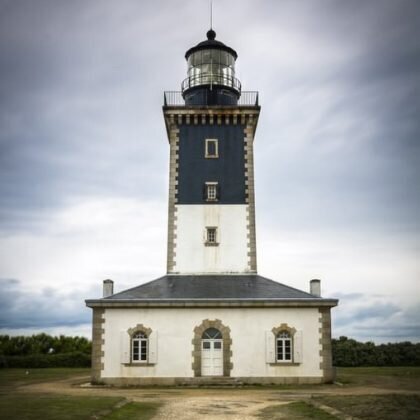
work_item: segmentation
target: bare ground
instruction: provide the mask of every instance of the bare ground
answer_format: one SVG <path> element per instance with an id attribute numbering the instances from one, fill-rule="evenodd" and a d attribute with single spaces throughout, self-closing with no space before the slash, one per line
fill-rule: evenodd
<path id="1" fill-rule="evenodd" d="M 133 401 L 157 401 L 163 404 L 156 418 L 160 420 L 211 420 L 215 419 L 238 420 L 256 420 L 259 411 L 269 406 L 289 403 L 293 401 L 310 399 L 314 396 L 329 395 L 339 395 L 402 394 L 407 393 L 420 395 L 420 391 L 385 388 L 370 386 L 351 386 L 323 385 L 307 387 L 297 387 L 292 389 L 270 388 L 209 389 L 163 388 L 129 388 L 95 387 L 87 385 L 89 378 L 85 377 L 74 377 L 70 379 L 23 386 L 19 387 L 15 392 L 48 393 L 55 393 L 67 395 L 90 396 L 118 396 Z"/>

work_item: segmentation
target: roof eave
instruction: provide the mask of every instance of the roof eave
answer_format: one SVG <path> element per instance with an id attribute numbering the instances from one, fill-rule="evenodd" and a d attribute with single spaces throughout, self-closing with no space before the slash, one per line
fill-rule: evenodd
<path id="1" fill-rule="evenodd" d="M 175 307 L 334 307 L 338 305 L 338 299 L 312 298 L 302 298 L 292 299 L 288 298 L 280 299 L 221 299 L 216 299 L 89 299 L 85 301 L 86 306 L 93 308 L 98 307 L 120 308 L 127 307 L 154 307 L 158 308 Z"/>

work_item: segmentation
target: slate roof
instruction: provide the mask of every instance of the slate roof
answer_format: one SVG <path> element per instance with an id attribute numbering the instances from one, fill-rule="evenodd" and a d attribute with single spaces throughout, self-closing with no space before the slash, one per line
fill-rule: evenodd
<path id="1" fill-rule="evenodd" d="M 337 301 L 330 299 L 324 299 L 258 275 L 166 275 L 155 280 L 101 299 L 91 300 L 86 301 L 87 305 L 95 304 L 115 304 L 119 302 L 164 302 L 171 301 L 176 302 L 199 301 L 233 301 L 237 302 L 246 301 L 295 301 L 330 302 L 334 307 Z"/>

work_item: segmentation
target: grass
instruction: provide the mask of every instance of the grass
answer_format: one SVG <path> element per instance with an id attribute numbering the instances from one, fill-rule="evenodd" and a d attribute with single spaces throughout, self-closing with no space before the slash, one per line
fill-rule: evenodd
<path id="1" fill-rule="evenodd" d="M 161 404 L 148 402 L 144 403 L 130 403 L 120 406 L 123 399 L 119 397 L 84 397 L 57 395 L 41 394 L 23 394 L 13 395 L 9 395 L 0 397 L 0 411 L 2 419 L 13 420 L 84 420 L 90 420 L 94 418 L 100 418 L 106 420 L 148 420 L 153 418 Z"/>
<path id="2" fill-rule="evenodd" d="M 9 391 L 20 386 L 56 380 L 67 379 L 76 376 L 90 375 L 90 369 L 86 368 L 45 368 L 43 369 L 0 369 L 0 393 Z"/>
<path id="3" fill-rule="evenodd" d="M 337 381 L 349 386 L 372 386 L 390 389 L 411 390 L 416 390 L 420 389 L 420 367 L 417 366 L 413 367 L 369 367 L 347 368 L 337 368 Z"/>
<path id="4" fill-rule="evenodd" d="M 119 397 L 85 397 L 44 394 L 19 394 L 11 394 L 0 397 L 0 411 L 2 419 L 13 420 L 90 420 L 96 418 L 111 420 L 148 420 L 153 418 L 161 404 L 148 402 L 144 403 L 130 403 L 120 406 L 123 399 Z"/>
<path id="5" fill-rule="evenodd" d="M 350 367 L 346 367 L 338 368 L 338 375 L 355 375 L 360 376 L 367 375 L 392 376 L 415 377 L 420 377 L 420 366 L 410 366 L 408 367 L 356 367 L 354 368 Z"/>
<path id="6" fill-rule="evenodd" d="M 130 403 L 120 406 L 124 399 L 120 397 L 113 397 L 73 396 L 45 394 L 33 394 L 22 392 L 15 392 L 22 386 L 57 380 L 62 380 L 90 375 L 90 369 L 80 368 L 46 368 L 44 369 L 0 369 L 0 418 L 10 420 L 79 420 L 99 418 L 109 420 L 149 420 L 155 415 L 160 404 L 156 403 Z"/>
<path id="7" fill-rule="evenodd" d="M 156 415 L 157 411 L 161 404 L 148 402 L 144 403 L 135 402 L 131 402 L 114 411 L 108 415 L 104 417 L 104 420 L 147 420 L 152 419 Z"/>
<path id="8" fill-rule="evenodd" d="M 416 420 L 420 419 L 420 396 L 414 395 L 391 394 L 389 395 L 370 395 L 319 397 L 315 399 L 323 404 L 334 408 L 341 411 L 347 415 L 354 416 L 360 419 L 379 420 L 393 420 L 397 419 L 410 420 Z"/>
<path id="9" fill-rule="evenodd" d="M 260 411 L 258 415 L 259 419 L 270 420 L 276 420 L 280 419 L 295 420 L 307 419 L 322 420 L 336 420 L 336 417 L 329 414 L 324 411 L 302 401 L 299 401 L 287 404 L 277 405 L 270 406 Z"/>
<path id="10" fill-rule="evenodd" d="M 122 399 L 117 397 L 80 397 L 59 395 L 37 394 L 20 394 L 16 395 L 9 394 L 9 395 L 0 397 L 0 412 L 3 419 L 12 420 L 77 420 L 92 419 L 93 416 L 112 409 Z"/>

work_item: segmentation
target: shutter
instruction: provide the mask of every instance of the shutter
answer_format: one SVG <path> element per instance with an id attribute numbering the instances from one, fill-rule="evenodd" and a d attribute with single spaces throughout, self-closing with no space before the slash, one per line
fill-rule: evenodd
<path id="1" fill-rule="evenodd" d="M 221 185 L 218 183 L 216 186 L 216 198 L 219 202 L 220 201 L 221 195 Z"/>
<path id="2" fill-rule="evenodd" d="M 296 363 L 302 363 L 303 361 L 303 342 L 302 331 L 298 331 L 294 334 L 293 341 L 293 362 Z"/>
<path id="3" fill-rule="evenodd" d="M 158 363 L 157 362 L 158 339 L 158 335 L 157 331 L 155 331 L 150 334 L 148 339 L 149 349 L 149 353 L 148 362 L 154 364 Z"/>
<path id="4" fill-rule="evenodd" d="M 130 349 L 131 339 L 127 331 L 121 331 L 120 334 L 120 360 L 122 364 L 130 363 Z"/>
<path id="5" fill-rule="evenodd" d="M 266 347 L 266 363 L 275 363 L 275 346 L 274 335 L 272 331 L 266 331 L 265 335 Z"/>
<path id="6" fill-rule="evenodd" d="M 205 183 L 203 186 L 203 200 L 206 201 L 207 201 L 207 186 Z"/>

